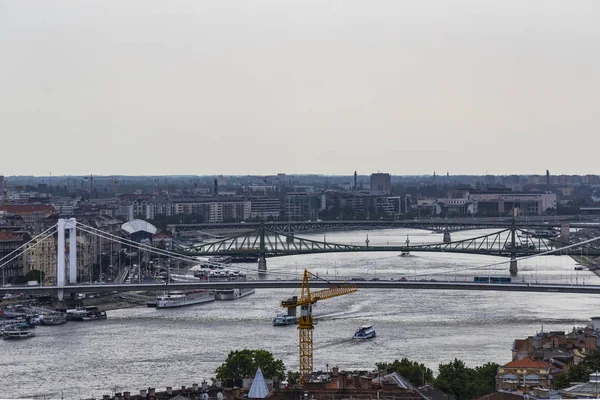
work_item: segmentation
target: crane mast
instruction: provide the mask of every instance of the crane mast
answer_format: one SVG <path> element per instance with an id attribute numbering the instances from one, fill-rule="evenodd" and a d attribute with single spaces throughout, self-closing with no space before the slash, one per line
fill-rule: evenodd
<path id="1" fill-rule="evenodd" d="M 311 293 L 309 282 L 311 274 L 305 269 L 301 286 L 300 297 L 295 296 L 281 302 L 282 307 L 289 308 L 293 308 L 300 307 L 300 314 L 298 327 L 299 335 L 299 356 L 300 378 L 303 383 L 307 377 L 313 370 L 313 332 L 314 328 L 312 316 L 312 307 L 317 301 L 335 297 L 355 292 L 359 290 L 353 285 L 347 285 L 339 286 L 318 291 Z"/>

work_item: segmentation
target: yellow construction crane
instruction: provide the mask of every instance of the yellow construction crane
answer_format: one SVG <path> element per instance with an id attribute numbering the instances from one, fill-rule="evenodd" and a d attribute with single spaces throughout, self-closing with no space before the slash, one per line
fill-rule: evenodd
<path id="1" fill-rule="evenodd" d="M 8 193 L 7 189 L 11 188 L 12 189 L 21 189 L 24 187 L 20 186 L 7 186 L 6 179 L 3 180 L 2 195 L 2 211 L 3 211 L 2 215 L 2 219 L 6 219 L 6 215 L 7 213 L 5 209 L 8 197 Z"/>
<path id="2" fill-rule="evenodd" d="M 298 328 L 299 334 L 299 355 L 300 377 L 302 383 L 308 374 L 312 373 L 313 367 L 313 334 L 312 305 L 318 301 L 356 292 L 359 290 L 353 285 L 344 285 L 313 292 L 310 291 L 309 282 L 311 276 L 321 279 L 305 270 L 301 286 L 301 292 L 300 297 L 295 296 L 281 302 L 281 306 L 289 309 L 293 309 L 295 314 L 296 307 L 300 307 L 300 315 Z M 289 311 L 287 315 L 292 315 Z"/>

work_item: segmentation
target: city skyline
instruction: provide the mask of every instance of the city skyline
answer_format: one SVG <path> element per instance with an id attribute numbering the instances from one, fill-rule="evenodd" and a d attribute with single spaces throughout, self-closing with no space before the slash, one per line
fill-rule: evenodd
<path id="1" fill-rule="evenodd" d="M 405 175 L 449 174 L 531 174 L 549 169 L 567 174 L 591 173 L 599 127 L 600 57 L 593 49 L 600 46 L 599 3 L 592 1 L 503 2 L 494 4 L 461 0 L 448 7 L 442 1 L 420 4 L 383 1 L 374 6 L 363 2 L 328 3 L 316 2 L 169 2 L 131 0 L 124 3 L 4 2 L 0 26 L 0 49 L 5 56 L 1 67 L 0 129 L 5 143 L 0 171 L 3 175 L 128 174 L 134 175 L 211 174 L 238 175 L 284 170 L 290 173 L 344 174 L 354 170 Z M 27 146 L 26 153 L 14 150 Z"/>

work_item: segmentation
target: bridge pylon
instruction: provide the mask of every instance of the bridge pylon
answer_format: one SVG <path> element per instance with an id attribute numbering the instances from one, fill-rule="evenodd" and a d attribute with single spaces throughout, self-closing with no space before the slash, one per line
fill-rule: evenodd
<path id="1" fill-rule="evenodd" d="M 443 233 L 443 243 L 450 243 L 451 241 L 451 235 L 450 231 L 448 227 L 447 226 Z"/>
<path id="2" fill-rule="evenodd" d="M 69 235 L 69 265 L 68 269 L 69 273 L 69 282 L 73 284 L 77 282 L 77 253 L 76 230 L 77 223 L 75 218 L 65 219 L 60 218 L 57 223 L 58 240 L 57 241 L 57 264 L 56 268 L 57 286 L 62 288 L 58 292 L 58 298 L 62 301 L 64 294 L 64 290 L 62 289 L 66 284 L 66 275 L 67 269 L 65 257 L 66 242 L 65 237 L 65 233 L 68 229 Z"/>
<path id="3" fill-rule="evenodd" d="M 516 223 L 515 218 L 513 215 L 511 227 L 510 233 L 511 231 L 511 251 L 510 258 L 511 256 L 509 267 L 509 271 L 511 274 L 515 274 L 518 272 L 516 248 Z"/>
<path id="4" fill-rule="evenodd" d="M 264 221 L 261 223 L 259 231 L 260 237 L 259 257 L 258 264 L 258 271 L 261 272 L 266 272 L 267 270 L 266 254 L 265 231 L 265 226 Z"/>

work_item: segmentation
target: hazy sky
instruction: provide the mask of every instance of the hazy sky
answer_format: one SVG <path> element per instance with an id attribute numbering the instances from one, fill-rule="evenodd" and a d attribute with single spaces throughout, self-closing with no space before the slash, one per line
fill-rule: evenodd
<path id="1" fill-rule="evenodd" d="M 0 0 L 0 175 L 118 174 L 263 174 L 280 173 L 366 174 L 380 170 L 394 174 L 467 173 L 475 174 L 544 173 L 600 173 L 600 1 L 482 1 L 399 1 L 340 1 L 118 0 L 52 1 Z"/>

